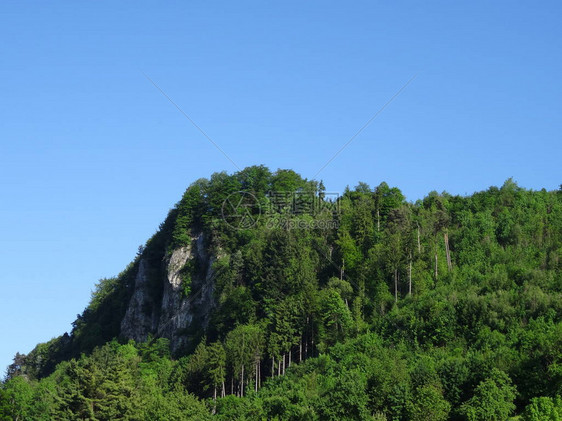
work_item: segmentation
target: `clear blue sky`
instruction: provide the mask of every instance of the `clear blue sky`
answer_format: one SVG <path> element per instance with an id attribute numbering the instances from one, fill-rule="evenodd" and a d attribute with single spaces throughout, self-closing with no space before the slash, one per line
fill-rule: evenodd
<path id="1" fill-rule="evenodd" d="M 373 186 L 384 180 L 401 188 L 410 201 L 434 190 L 466 195 L 512 177 L 525 188 L 556 190 L 561 182 L 562 31 L 560 2 L 467 1 L 411 2 L 230 2 L 150 2 L 138 1 L 46 2 L 4 1 L 0 7 L 0 94 L 0 367 L 8 365 L 15 351 L 29 352 L 34 345 L 70 330 L 70 324 L 86 305 L 96 280 L 120 273 L 192 181 L 220 170 L 237 170 L 144 77 L 145 72 L 241 167 L 262 163 L 272 168 L 292 168 L 309 178 L 414 75 L 418 76 L 320 175 L 330 192 L 364 181 Z"/>

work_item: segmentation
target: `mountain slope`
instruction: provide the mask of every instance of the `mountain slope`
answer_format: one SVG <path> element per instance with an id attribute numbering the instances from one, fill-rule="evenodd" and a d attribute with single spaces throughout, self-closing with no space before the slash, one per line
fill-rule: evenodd
<path id="1" fill-rule="evenodd" d="M 511 414 L 558 411 L 562 389 L 562 192 L 526 191 L 509 179 L 503 186 L 465 197 L 433 193 L 417 203 L 407 203 L 399 189 L 382 184 L 372 190 L 365 182 L 339 196 L 327 192 L 321 183 L 305 180 L 291 170 L 270 171 L 261 165 L 232 174 L 220 173 L 192 184 L 158 230 L 121 275 L 100 281 L 87 308 L 74 323 L 73 331 L 38 347 L 26 356 L 18 355 L 2 390 L 4 402 L 24 396 L 42 396 L 51 414 L 67 413 L 68 419 L 130 417 L 134 419 L 187 419 L 189 410 L 202 419 L 213 415 L 227 419 L 506 419 Z M 85 378 L 100 379 L 95 389 L 84 387 Z M 97 391 L 117 387 L 110 396 Z M 5 414 L 12 414 L 12 405 L 4 403 Z M 107 371 L 108 359 L 114 360 L 111 373 Z M 184 402 L 183 410 L 169 401 Z M 62 380 L 67 389 L 54 386 Z"/>

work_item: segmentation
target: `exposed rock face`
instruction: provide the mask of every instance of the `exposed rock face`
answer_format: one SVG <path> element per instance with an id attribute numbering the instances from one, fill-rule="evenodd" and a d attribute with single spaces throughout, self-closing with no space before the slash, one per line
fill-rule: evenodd
<path id="1" fill-rule="evenodd" d="M 214 286 L 214 276 L 212 265 L 216 258 L 206 252 L 204 245 L 204 235 L 201 234 L 194 238 L 191 245 L 174 250 L 172 254 L 162 262 L 160 270 L 152 271 L 160 274 L 159 279 L 148 280 L 146 263 L 141 259 L 135 283 L 135 289 L 130 301 L 125 315 L 121 323 L 121 334 L 126 337 L 138 341 L 145 341 L 149 335 L 168 338 L 171 342 L 172 352 L 178 351 L 190 342 L 190 334 L 199 329 L 205 329 L 208 324 L 211 310 L 214 306 L 213 290 Z M 189 260 L 196 260 L 196 265 L 199 269 L 191 281 L 191 294 L 186 298 L 183 292 L 181 271 Z M 157 282 L 158 297 L 153 297 L 150 292 L 155 290 L 154 286 L 150 287 L 150 282 Z"/>
<path id="2" fill-rule="evenodd" d="M 139 263 L 138 270 L 135 280 L 134 292 L 131 298 L 125 315 L 121 323 L 121 332 L 125 337 L 139 341 L 145 341 L 150 333 L 155 329 L 156 325 L 154 314 L 147 314 L 147 310 L 154 308 L 154 298 L 150 292 L 150 286 L 148 272 L 148 265 L 145 259 L 141 259 Z"/>
<path id="3" fill-rule="evenodd" d="M 185 247 L 174 251 L 168 261 L 164 286 L 159 324 L 157 332 L 157 336 L 167 337 L 171 340 L 173 350 L 181 347 L 184 343 L 183 331 L 190 325 L 193 319 L 193 313 L 190 301 L 183 296 L 181 289 L 181 277 L 180 272 L 190 257 L 192 259 L 191 247 Z M 192 257 L 197 259 L 197 256 Z"/>

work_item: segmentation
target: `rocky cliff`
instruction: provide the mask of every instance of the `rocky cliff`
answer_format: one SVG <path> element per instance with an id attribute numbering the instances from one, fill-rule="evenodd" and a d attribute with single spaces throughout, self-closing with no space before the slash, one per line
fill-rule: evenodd
<path id="1" fill-rule="evenodd" d="M 140 342 L 145 341 L 149 336 L 170 338 L 172 352 L 176 352 L 189 345 L 190 339 L 196 331 L 205 330 L 208 325 L 211 311 L 215 304 L 213 298 L 214 276 L 213 264 L 217 257 L 210 254 L 205 250 L 205 235 L 201 233 L 194 237 L 190 245 L 175 249 L 162 260 L 160 267 L 149 267 L 149 261 L 141 256 L 135 279 L 134 290 L 121 323 L 121 336 Z M 184 282 L 190 282 L 190 291 L 187 295 Z M 190 272 L 188 277 L 183 276 L 186 272 Z M 159 292 L 155 297 L 154 290 Z"/>

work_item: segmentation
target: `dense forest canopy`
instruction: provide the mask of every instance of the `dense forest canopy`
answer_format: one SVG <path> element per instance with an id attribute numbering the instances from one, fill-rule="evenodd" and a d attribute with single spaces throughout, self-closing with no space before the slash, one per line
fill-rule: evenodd
<path id="1" fill-rule="evenodd" d="M 138 256 L 119 276 L 98 282 L 88 307 L 77 318 L 70 333 L 38 346 L 27 355 L 17 354 L 0 389 L 0 419 L 59 420 L 180 420 L 184 419 L 265 420 L 508 420 L 562 420 L 562 191 L 531 191 L 520 187 L 512 180 L 467 197 L 433 192 L 415 203 L 407 202 L 399 189 L 382 183 L 374 188 L 363 182 L 339 195 L 330 194 L 320 182 L 306 180 L 292 170 L 271 171 L 263 166 L 253 166 L 231 175 L 223 172 L 193 182 L 152 238 L 139 248 Z M 141 259 L 160 263 L 176 249 L 188 246 L 203 232 L 206 252 L 217 257 L 213 262 L 213 306 L 209 323 L 184 332 L 191 345 L 171 353 L 168 338 L 154 337 L 140 344 L 123 337 L 119 328 L 135 286 L 134 279 Z M 202 265 L 193 258 L 182 269 L 182 292 L 187 301 L 199 291 L 195 280 Z M 152 273 L 154 298 L 161 294 L 159 273 Z"/>

